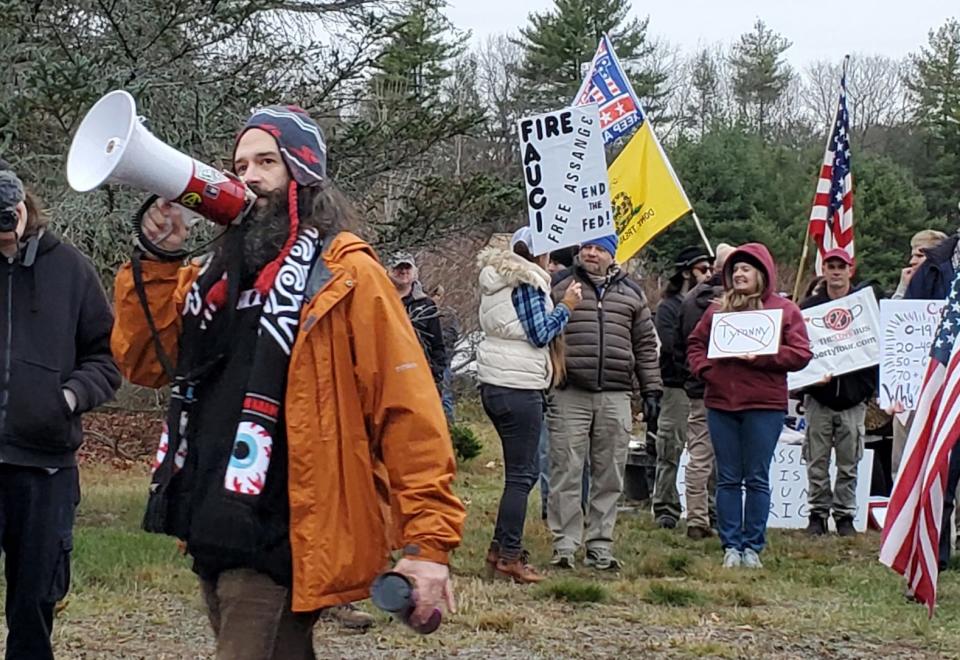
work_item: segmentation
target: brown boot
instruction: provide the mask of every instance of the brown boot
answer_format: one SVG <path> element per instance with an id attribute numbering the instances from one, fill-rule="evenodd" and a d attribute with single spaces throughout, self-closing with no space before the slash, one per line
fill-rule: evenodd
<path id="1" fill-rule="evenodd" d="M 500 557 L 496 563 L 494 572 L 496 577 L 500 579 L 507 579 L 520 584 L 529 584 L 541 582 L 546 578 L 534 568 L 519 558 L 512 560 L 506 560 Z"/>
<path id="2" fill-rule="evenodd" d="M 493 547 L 491 547 L 487 552 L 487 562 L 486 571 L 488 580 L 492 580 L 494 572 L 497 570 L 497 562 L 500 558 L 500 551 Z"/>

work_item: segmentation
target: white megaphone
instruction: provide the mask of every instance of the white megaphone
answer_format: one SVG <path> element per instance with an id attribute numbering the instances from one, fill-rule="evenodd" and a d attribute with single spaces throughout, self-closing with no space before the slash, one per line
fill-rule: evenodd
<path id="1" fill-rule="evenodd" d="M 154 193 L 218 224 L 227 225 L 242 218 L 252 206 L 256 198 L 240 179 L 196 160 L 161 141 L 141 124 L 133 97 L 125 91 L 117 90 L 104 95 L 88 112 L 74 136 L 67 159 L 67 177 L 70 187 L 79 192 L 86 192 L 108 183 L 125 184 Z"/>

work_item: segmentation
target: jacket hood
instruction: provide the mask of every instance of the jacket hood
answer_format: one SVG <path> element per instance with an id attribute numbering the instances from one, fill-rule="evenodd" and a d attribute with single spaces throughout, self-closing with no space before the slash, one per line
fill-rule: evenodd
<path id="1" fill-rule="evenodd" d="M 492 247 L 483 249 L 478 255 L 477 263 L 481 270 L 479 281 L 482 293 L 487 296 L 506 288 L 515 288 L 521 284 L 527 284 L 549 294 L 551 277 L 545 270 L 510 251 Z"/>
<path id="2" fill-rule="evenodd" d="M 21 266 L 29 268 L 33 266 L 37 256 L 49 252 L 58 246 L 61 242 L 55 235 L 43 228 L 39 234 L 35 234 L 27 237 L 20 243 L 19 256 Z"/>
<path id="3" fill-rule="evenodd" d="M 748 243 L 733 251 L 726 259 L 723 270 L 723 284 L 725 289 L 732 289 L 732 276 L 734 264 L 739 261 L 746 261 L 759 268 L 763 271 L 766 277 L 766 286 L 763 293 L 762 299 L 766 301 L 776 290 L 777 271 L 773 258 L 766 246 L 760 243 Z"/>
<path id="4" fill-rule="evenodd" d="M 943 264 L 951 260 L 954 252 L 960 239 L 960 235 L 954 234 L 945 239 L 941 242 L 934 246 L 923 250 L 927 260 L 938 267 Z"/>
<path id="5" fill-rule="evenodd" d="M 365 241 L 353 233 L 344 231 L 337 233 L 331 240 L 328 236 L 325 240 L 324 257 L 337 261 L 341 260 L 344 256 L 352 252 L 361 251 L 365 252 L 375 259 L 380 261 L 377 255 L 371 246 Z"/>

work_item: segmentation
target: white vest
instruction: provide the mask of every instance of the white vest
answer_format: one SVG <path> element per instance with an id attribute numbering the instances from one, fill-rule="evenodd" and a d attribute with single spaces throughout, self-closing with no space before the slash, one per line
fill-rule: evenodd
<path id="1" fill-rule="evenodd" d="M 479 278 L 481 297 L 479 312 L 479 322 L 485 337 L 477 349 L 477 375 L 481 383 L 526 390 L 546 390 L 550 385 L 553 371 L 548 347 L 538 348 L 529 341 L 513 304 L 511 292 L 521 284 L 529 284 L 544 293 L 547 313 L 553 310 L 553 304 L 550 295 L 550 275 L 540 267 L 509 251 L 488 247 L 479 253 L 478 261 L 481 271 Z"/>

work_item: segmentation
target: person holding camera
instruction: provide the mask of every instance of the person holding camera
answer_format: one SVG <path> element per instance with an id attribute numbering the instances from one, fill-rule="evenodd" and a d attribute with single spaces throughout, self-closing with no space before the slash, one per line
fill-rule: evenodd
<path id="1" fill-rule="evenodd" d="M 395 569 L 414 582 L 419 596 L 414 623 L 427 621 L 441 605 L 454 606 L 448 566 L 449 552 L 460 543 L 465 510 L 451 488 L 456 466 L 445 419 L 428 364 L 400 299 L 370 246 L 344 228 L 356 223 L 355 211 L 326 175 L 326 148 L 320 128 L 303 110 L 287 105 L 255 110 L 234 144 L 233 170 L 258 197 L 252 212 L 225 232 L 203 267 L 143 255 L 141 288 L 131 263 L 122 266 L 115 285 L 117 320 L 111 345 L 125 375 L 134 383 L 155 388 L 172 381 L 171 403 L 151 485 L 144 528 L 181 539 L 195 562 L 220 659 L 314 658 L 312 629 L 319 610 L 367 598 L 372 580 L 389 565 L 391 550 L 403 550 Z M 188 230 L 176 206 L 159 199 L 141 218 L 145 239 L 168 253 L 181 249 Z M 163 363 L 176 363 L 170 375 Z"/>
<path id="2" fill-rule="evenodd" d="M 92 263 L 76 249 L 61 242 L 46 226 L 47 220 L 37 200 L 6 162 L 0 160 L 0 306 L 0 497 L 0 536 L 6 576 L 6 658 L 53 659 L 51 640 L 55 605 L 68 591 L 75 510 L 80 496 L 76 451 L 82 442 L 81 415 L 112 398 L 120 384 L 120 375 L 110 353 L 109 338 L 114 316 Z"/>

